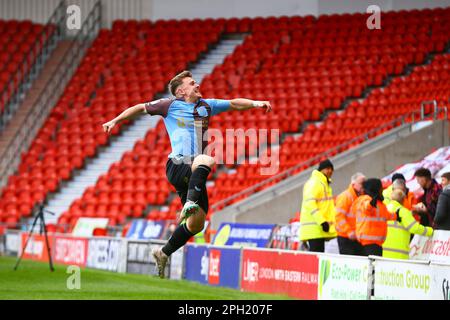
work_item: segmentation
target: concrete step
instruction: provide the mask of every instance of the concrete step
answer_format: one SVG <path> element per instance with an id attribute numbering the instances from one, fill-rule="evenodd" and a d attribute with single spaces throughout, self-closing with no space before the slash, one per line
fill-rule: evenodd
<path id="1" fill-rule="evenodd" d="M 215 47 L 212 52 L 215 52 L 220 51 L 222 53 L 232 52 L 235 49 L 235 45 L 231 43 L 227 43 L 225 44 L 220 44 Z"/>
<path id="2" fill-rule="evenodd" d="M 117 148 L 130 148 L 130 143 L 128 142 L 132 141 L 136 141 L 136 138 L 135 140 L 131 139 L 127 139 L 126 141 L 117 141 L 114 143 L 114 147 Z"/>
<path id="3" fill-rule="evenodd" d="M 78 176 L 72 181 L 75 183 L 83 184 L 86 183 L 95 183 L 100 175 L 104 173 L 106 171 L 99 170 L 95 171 L 89 170 L 89 171 Z"/>
<path id="4" fill-rule="evenodd" d="M 214 65 L 210 64 L 212 65 L 205 65 L 199 66 L 197 70 L 200 72 L 196 73 L 196 75 L 205 75 L 209 73 L 214 67 Z"/>
<path id="5" fill-rule="evenodd" d="M 148 127 L 149 126 L 144 126 L 140 127 L 134 127 L 130 128 L 129 132 L 126 138 L 131 137 L 139 136 L 141 135 L 141 131 L 147 131 Z"/>
<path id="6" fill-rule="evenodd" d="M 221 58 L 207 58 L 209 59 L 205 59 L 205 61 L 203 61 L 204 64 L 215 65 L 219 63 L 222 63 L 223 61 L 223 59 Z"/>
<path id="7" fill-rule="evenodd" d="M 91 170 L 96 171 L 104 171 L 104 170 L 109 168 L 110 167 L 106 164 L 100 163 L 93 163 L 89 166 Z"/>
<path id="8" fill-rule="evenodd" d="M 69 193 L 61 195 L 56 196 L 50 201 L 49 202 L 48 206 L 57 205 L 61 206 L 69 204 L 70 205 L 74 200 L 74 198 L 77 198 L 82 196 L 82 193 L 77 193 L 73 192 L 75 193 Z"/>
<path id="9" fill-rule="evenodd" d="M 56 200 L 54 199 L 51 204 L 50 201 L 48 207 L 52 207 L 55 208 L 60 207 L 65 209 L 65 207 L 68 208 L 73 201 L 73 200 L 68 198 L 64 199 Z M 47 209 L 50 210 L 51 212 L 51 209 Z"/>
<path id="10" fill-rule="evenodd" d="M 47 210 L 54 213 L 58 216 L 68 209 L 68 206 L 64 205 L 60 205 L 56 206 L 57 205 L 45 207 L 47 208 L 45 209 Z M 54 220 L 55 222 L 57 218 L 52 216 L 50 221 L 50 216 L 47 217 L 46 218 L 46 223 L 51 223 L 51 221 Z"/>

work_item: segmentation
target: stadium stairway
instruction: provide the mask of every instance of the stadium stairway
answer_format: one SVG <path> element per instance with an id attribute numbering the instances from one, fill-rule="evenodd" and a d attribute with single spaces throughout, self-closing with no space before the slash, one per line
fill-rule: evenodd
<path id="1" fill-rule="evenodd" d="M 56 223 L 59 217 L 76 199 L 80 198 L 89 186 L 95 185 L 100 176 L 107 173 L 111 165 L 115 162 L 120 160 L 126 151 L 130 151 L 136 143 L 144 138 L 149 129 L 155 128 L 161 117 L 149 117 L 144 115 L 138 118 L 126 128 L 123 131 L 119 136 L 111 138 L 110 146 L 102 147 L 96 157 L 88 162 L 84 168 L 75 172 L 72 179 L 64 183 L 62 187 L 55 193 L 50 195 L 45 209 L 55 213 L 55 215 L 47 217 L 48 223 Z M 233 34 L 233 36 L 224 36 L 215 47 L 208 52 L 204 54 L 202 58 L 190 68 L 194 78 L 197 82 L 201 82 L 205 75 L 210 74 L 216 65 L 222 64 L 226 56 L 233 52 L 238 45 L 242 44 L 246 34 Z M 160 98 L 169 97 L 170 93 L 166 93 Z"/>

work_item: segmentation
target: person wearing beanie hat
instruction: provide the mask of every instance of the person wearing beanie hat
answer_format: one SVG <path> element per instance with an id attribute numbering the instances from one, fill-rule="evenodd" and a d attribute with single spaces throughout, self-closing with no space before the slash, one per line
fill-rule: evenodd
<path id="1" fill-rule="evenodd" d="M 394 173 L 392 176 L 391 180 L 392 184 L 395 180 L 399 179 L 403 179 L 402 180 L 406 181 L 406 180 L 403 174 L 399 173 Z"/>
<path id="2" fill-rule="evenodd" d="M 350 212 L 356 216 L 356 237 L 362 246 L 363 248 L 363 255 L 367 256 L 371 255 L 382 256 L 382 245 L 386 239 L 387 229 L 387 220 L 397 220 L 397 213 L 390 213 L 382 201 L 384 200 L 382 193 L 382 184 L 380 179 L 372 178 L 366 180 L 363 184 L 364 195 L 359 196 L 352 205 Z"/>
<path id="3" fill-rule="evenodd" d="M 333 164 L 327 159 L 319 164 L 318 170 L 313 171 L 310 178 L 305 184 L 303 188 L 303 197 L 300 218 L 300 226 L 299 230 L 300 236 L 300 241 L 308 241 L 309 250 L 315 252 L 325 252 L 325 241 L 329 240 L 337 236 L 335 225 L 335 211 L 332 193 L 332 189 L 330 185 L 332 176 L 334 169 Z"/>
<path id="4" fill-rule="evenodd" d="M 329 159 L 327 159 L 321 162 L 320 163 L 318 169 L 318 171 L 321 171 L 325 169 L 330 168 L 332 170 L 334 170 L 334 167 L 332 163 Z"/>

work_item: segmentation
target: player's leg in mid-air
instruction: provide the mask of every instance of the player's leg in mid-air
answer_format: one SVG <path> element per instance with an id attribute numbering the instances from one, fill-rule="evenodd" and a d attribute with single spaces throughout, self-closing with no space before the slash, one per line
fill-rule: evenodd
<path id="1" fill-rule="evenodd" d="M 153 255 L 157 264 L 159 276 L 164 279 L 164 270 L 169 256 L 181 247 L 185 245 L 190 238 L 203 230 L 208 209 L 208 199 L 206 185 L 207 178 L 215 163 L 213 158 L 205 155 L 199 155 L 193 161 L 192 166 L 183 163 L 179 164 L 174 164 L 170 158 L 167 167 L 167 176 L 170 182 L 176 189 L 184 206 L 179 218 L 180 223 L 164 247 L 153 251 Z"/>
<path id="2" fill-rule="evenodd" d="M 189 184 L 186 203 L 185 203 L 181 212 L 181 219 L 186 218 L 193 214 L 197 213 L 200 207 L 198 202 L 203 190 L 206 190 L 206 181 L 208 176 L 212 169 L 215 164 L 214 158 L 206 155 L 198 155 L 194 160 L 192 166 L 192 174 L 189 180 Z"/>

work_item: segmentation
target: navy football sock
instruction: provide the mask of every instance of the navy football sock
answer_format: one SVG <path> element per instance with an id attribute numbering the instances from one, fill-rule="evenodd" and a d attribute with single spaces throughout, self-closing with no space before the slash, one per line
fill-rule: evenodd
<path id="1" fill-rule="evenodd" d="M 194 234 L 189 231 L 185 223 L 180 225 L 179 225 L 170 238 L 166 244 L 162 249 L 162 250 L 167 256 L 171 256 L 170 255 L 181 247 L 185 245 L 187 242 Z"/>
<path id="2" fill-rule="evenodd" d="M 211 168 L 205 165 L 199 165 L 194 171 L 191 176 L 190 178 L 187 196 L 187 200 L 194 201 L 192 202 L 197 202 L 202 192 L 206 186 L 207 177 L 211 171 Z"/>

